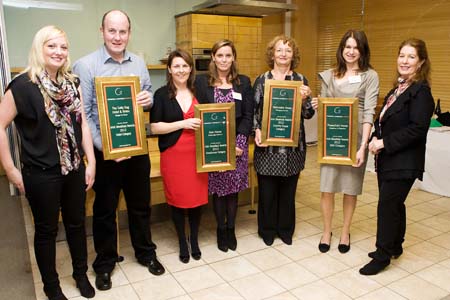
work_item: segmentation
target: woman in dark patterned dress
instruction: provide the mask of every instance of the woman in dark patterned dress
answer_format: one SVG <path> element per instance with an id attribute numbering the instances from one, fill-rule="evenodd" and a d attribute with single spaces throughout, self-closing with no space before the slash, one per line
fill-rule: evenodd
<path id="1" fill-rule="evenodd" d="M 217 223 L 217 238 L 218 248 L 225 252 L 229 249 L 236 250 L 237 242 L 235 234 L 235 222 L 238 200 L 238 192 L 248 188 L 248 137 L 252 130 L 253 96 L 250 80 L 247 76 L 238 74 L 236 60 L 236 50 L 232 41 L 226 40 L 220 40 L 213 45 L 211 57 L 212 56 L 208 74 L 197 76 L 195 83 L 197 100 L 201 103 L 235 103 L 236 113 L 236 170 L 209 173 L 209 193 L 213 195 L 213 205 Z"/>
<path id="2" fill-rule="evenodd" d="M 306 146 L 303 119 L 309 119 L 315 114 L 311 104 L 311 92 L 306 78 L 301 74 L 294 71 L 299 62 L 299 52 L 294 39 L 281 35 L 274 38 L 268 45 L 266 52 L 267 61 L 272 70 L 260 75 L 256 80 L 254 84 L 255 116 L 254 114 L 255 140 L 254 165 L 257 173 L 258 181 L 258 233 L 263 239 L 266 245 L 271 246 L 277 234 L 287 245 L 292 244 L 292 238 L 295 228 L 295 193 L 300 172 L 304 167 L 306 152 Z M 297 147 L 269 146 L 261 143 L 261 128 L 265 81 L 270 79 L 279 80 L 289 80 L 304 81 L 301 90 L 302 101 L 301 120 L 299 142 Z"/>

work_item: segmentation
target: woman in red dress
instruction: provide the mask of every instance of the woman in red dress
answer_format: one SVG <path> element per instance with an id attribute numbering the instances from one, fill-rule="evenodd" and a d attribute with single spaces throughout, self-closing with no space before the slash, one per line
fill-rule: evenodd
<path id="1" fill-rule="evenodd" d="M 193 61 L 189 53 L 182 50 L 175 50 L 169 55 L 167 73 L 167 85 L 162 87 L 155 92 L 153 106 L 151 112 L 151 133 L 159 135 L 158 143 L 161 154 L 160 161 L 160 167 L 163 181 L 166 200 L 172 209 L 172 216 L 179 240 L 180 251 L 179 258 L 184 264 L 189 262 L 189 252 L 188 241 L 190 244 L 191 254 L 194 259 L 198 260 L 202 257 L 198 242 L 198 232 L 201 214 L 201 207 L 208 203 L 208 173 L 196 173 L 195 136 L 195 132 L 200 126 L 201 120 L 194 117 L 194 105 L 198 103 L 194 95 L 193 80 L 194 82 Z M 188 240 L 185 233 L 185 211 L 187 211 L 190 233 Z"/>

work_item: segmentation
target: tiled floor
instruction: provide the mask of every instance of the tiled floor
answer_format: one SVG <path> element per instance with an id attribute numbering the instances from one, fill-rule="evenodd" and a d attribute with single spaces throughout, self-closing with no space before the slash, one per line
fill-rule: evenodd
<path id="1" fill-rule="evenodd" d="M 359 276 L 358 269 L 370 260 L 366 254 L 374 248 L 376 225 L 377 187 L 375 174 L 366 173 L 363 195 L 359 197 L 351 232 L 352 247 L 350 253 L 342 254 L 337 251 L 337 247 L 342 219 L 341 196 L 337 197 L 332 244 L 332 250 L 322 255 L 317 248 L 321 233 L 321 218 L 319 200 L 319 168 L 316 162 L 316 147 L 309 147 L 307 165 L 301 175 L 297 191 L 297 222 L 293 245 L 287 247 L 278 238 L 271 247 L 267 247 L 257 235 L 256 216 L 247 214 L 248 206 L 240 207 L 237 223 L 238 246 L 237 251 L 222 252 L 217 249 L 215 241 L 215 222 L 212 212 L 208 210 L 202 219 L 200 241 L 203 259 L 185 264 L 179 262 L 176 234 L 171 221 L 153 224 L 152 229 L 154 240 L 158 247 L 157 254 L 167 270 L 163 276 L 156 277 L 135 262 L 127 231 L 121 232 L 121 253 L 126 259 L 116 267 L 112 279 L 114 288 L 105 292 L 98 291 L 95 299 L 104 300 L 124 299 L 129 300 L 139 299 L 144 300 L 169 299 L 177 300 L 256 299 L 288 300 L 293 299 L 384 299 L 450 299 L 450 198 L 412 189 L 407 201 L 408 211 L 408 222 L 404 254 L 383 272 L 373 277 Z M 71 276 L 71 262 L 65 241 L 57 244 L 57 263 L 63 290 L 67 296 L 74 300 L 82 300 Z M 42 283 L 32 254 L 34 278 L 38 299 L 46 299 L 42 291 Z M 92 238 L 88 242 L 90 264 L 94 257 Z M 89 275 L 92 283 L 96 280 L 90 268 Z M 32 226 L 27 226 L 32 232 Z"/>

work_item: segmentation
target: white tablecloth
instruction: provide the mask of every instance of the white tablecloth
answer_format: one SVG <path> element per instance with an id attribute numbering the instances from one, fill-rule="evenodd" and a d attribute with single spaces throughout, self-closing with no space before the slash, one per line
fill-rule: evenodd
<path id="1" fill-rule="evenodd" d="M 422 182 L 416 180 L 415 187 L 432 193 L 450 197 L 450 127 L 440 127 L 438 128 L 432 128 L 428 131 L 426 148 L 425 171 Z"/>

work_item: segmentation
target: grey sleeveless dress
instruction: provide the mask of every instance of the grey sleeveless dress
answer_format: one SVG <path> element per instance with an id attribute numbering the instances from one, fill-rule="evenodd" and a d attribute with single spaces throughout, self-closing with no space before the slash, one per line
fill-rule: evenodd
<path id="1" fill-rule="evenodd" d="M 371 69 L 358 74 L 361 76 L 361 82 L 353 83 L 347 81 L 337 84 L 333 75 L 333 70 L 330 69 L 318 74 L 322 82 L 321 89 L 321 97 L 356 97 L 359 99 L 358 106 L 358 133 L 357 150 L 360 146 L 362 137 L 362 124 L 369 123 L 373 125 L 373 119 L 375 112 L 379 90 L 379 82 L 377 73 Z M 321 164 L 320 187 L 321 192 L 337 193 L 341 192 L 348 195 L 360 195 L 362 192 L 362 187 L 367 159 L 368 151 L 366 151 L 366 156 L 364 164 L 357 168 L 349 166 L 325 164 Z"/>

